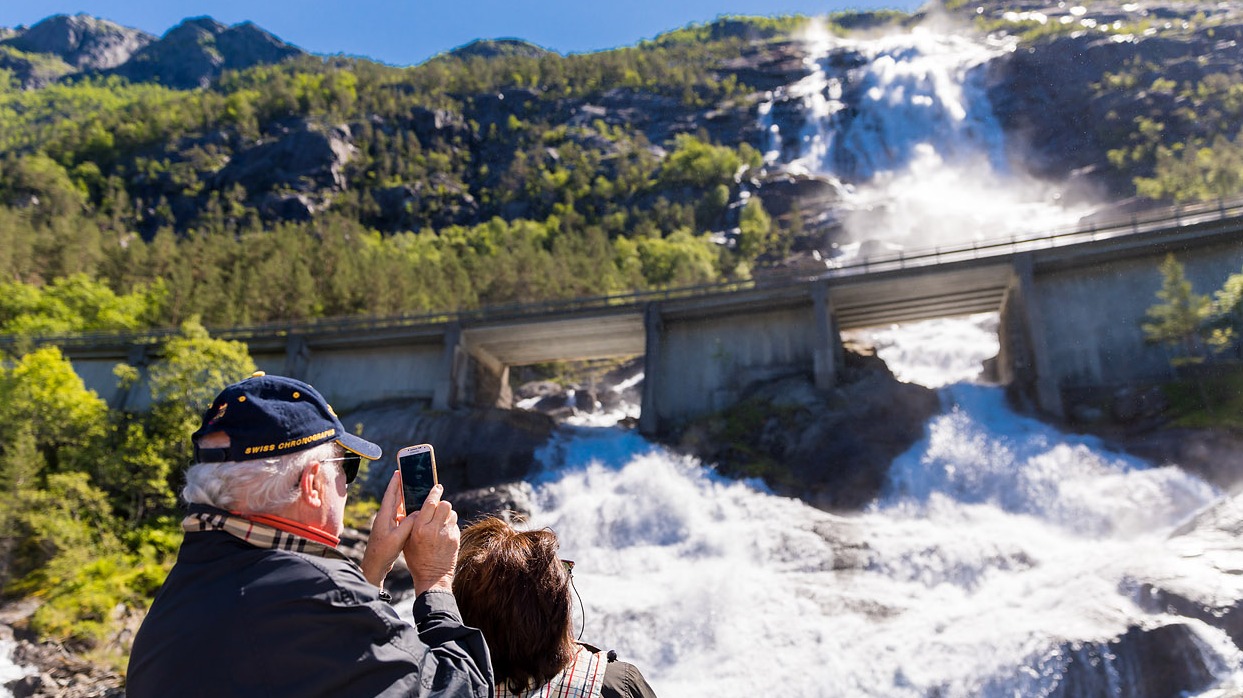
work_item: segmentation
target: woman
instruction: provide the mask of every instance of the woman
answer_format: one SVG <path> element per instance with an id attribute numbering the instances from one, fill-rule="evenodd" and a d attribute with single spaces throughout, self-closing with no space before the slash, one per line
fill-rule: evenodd
<path id="1" fill-rule="evenodd" d="M 465 623 L 482 631 L 490 651 L 498 698 L 518 697 L 565 698 L 655 698 L 654 692 L 634 665 L 615 660 L 615 652 L 606 653 L 575 641 L 572 630 L 571 563 L 561 561 L 557 556 L 559 541 L 552 530 L 519 531 L 494 516 L 475 523 L 463 530 L 453 589 Z"/>

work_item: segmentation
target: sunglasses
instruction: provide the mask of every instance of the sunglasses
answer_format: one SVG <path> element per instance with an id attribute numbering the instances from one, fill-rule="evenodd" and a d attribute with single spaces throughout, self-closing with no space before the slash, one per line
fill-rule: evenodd
<path id="1" fill-rule="evenodd" d="M 574 561 L 568 560 L 559 560 L 567 573 L 572 575 L 572 571 L 575 565 Z"/>
<path id="2" fill-rule="evenodd" d="M 357 476 L 364 460 L 371 463 L 370 459 L 366 459 L 359 455 L 351 454 L 341 457 L 321 459 L 320 463 L 337 462 L 341 462 L 343 470 L 345 474 L 347 484 L 352 483 Z"/>

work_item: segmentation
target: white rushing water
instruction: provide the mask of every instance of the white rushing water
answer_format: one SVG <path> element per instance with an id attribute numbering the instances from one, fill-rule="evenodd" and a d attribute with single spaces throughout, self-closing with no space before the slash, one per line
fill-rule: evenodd
<path id="1" fill-rule="evenodd" d="M 929 249 L 939 246 L 1046 233 L 1071 227 L 1092 210 L 1087 204 L 1066 205 L 1061 186 L 1028 177 L 1007 147 L 1005 136 L 988 100 L 981 65 L 1013 48 L 1012 42 L 984 42 L 965 36 L 922 29 L 866 40 L 838 38 L 814 27 L 807 35 L 810 73 L 805 79 L 774 92 L 770 101 L 760 106 L 761 122 L 769 137 L 765 161 L 786 171 L 819 176 L 838 183 L 843 199 L 838 209 L 850 240 L 839 244 L 842 261 L 857 255 L 891 254 L 898 249 Z M 806 118 L 798 133 L 783 132 L 773 116 L 777 104 L 794 104 Z"/>
<path id="2" fill-rule="evenodd" d="M 943 387 L 944 413 L 929 422 L 925 438 L 894 462 L 886 494 L 857 516 L 834 516 L 768 492 L 760 485 L 722 479 L 701 464 L 649 444 L 630 431 L 570 426 L 540 457 L 548 470 L 535 484 L 535 507 L 528 525 L 552 527 L 561 536 L 563 556 L 576 561 L 575 582 L 585 604 L 585 640 L 613 649 L 640 668 L 661 696 L 1040 696 L 1054 687 L 1069 658 L 1064 645 L 1108 641 L 1132 626 L 1155 622 L 1126 592 L 1137 569 L 1173 574 L 1186 559 L 1164 541 L 1174 526 L 1219 496 L 1211 487 L 1173 467 L 1159 468 L 1110 452 L 1090 438 L 1068 435 L 1008 410 L 998 388 L 965 381 L 996 348 L 993 316 L 889 329 L 871 337 L 898 375 L 922 375 Z M 1204 651 L 1224 684 L 1232 682 L 1241 660 L 1225 635 L 1206 626 L 1198 630 Z"/>
<path id="3" fill-rule="evenodd" d="M 977 384 L 981 361 L 997 353 L 995 314 L 882 329 L 855 337 L 875 346 L 899 379 L 938 388 L 943 410 L 927 424 L 924 437 L 893 462 L 883 494 L 857 515 L 833 516 L 750 483 L 721 479 L 711 468 L 615 428 L 568 426 L 539 457 L 546 470 L 536 484 L 530 525 L 557 530 L 585 604 L 583 640 L 614 649 L 641 669 L 661 696 L 871 696 L 900 697 L 1037 696 L 1064 689 L 1064 674 L 1083 648 L 1100 648 L 1129 630 L 1185 621 L 1192 629 L 1196 651 L 1215 677 L 1215 690 L 1238 686 L 1242 660 L 1233 642 L 1217 628 L 1144 610 L 1137 579 L 1157 579 L 1227 601 L 1243 597 L 1240 554 L 1232 538 L 1170 537 L 1171 531 L 1224 496 L 1208 484 L 1174 467 L 1158 467 L 1112 451 L 1094 438 L 1067 434 L 1010 410 L 999 387 Z M 772 140 L 765 160 L 772 166 L 837 182 L 854 242 L 842 249 L 845 258 L 868 240 L 884 251 L 1051 230 L 1072 223 L 1087 210 L 1064 206 L 1056 186 L 1031 182 L 1016 166 L 981 86 L 979 65 L 1009 48 L 920 30 L 862 42 L 814 36 L 809 78 L 776 92 L 760 113 Z M 1103 649 L 1109 695 L 1128 696 L 1127 672 Z M 793 105 L 808 117 L 801 133 L 782 133 L 776 113 Z"/>

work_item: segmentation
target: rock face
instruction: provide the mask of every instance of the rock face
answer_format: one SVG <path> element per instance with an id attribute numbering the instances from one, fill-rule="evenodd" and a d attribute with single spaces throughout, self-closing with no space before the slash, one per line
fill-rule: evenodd
<path id="1" fill-rule="evenodd" d="M 271 34 L 248 22 L 228 27 L 210 18 L 201 17 L 186 20 L 134 55 L 131 59 L 110 72 L 136 82 L 151 81 L 182 89 L 204 87 L 226 70 L 240 70 L 260 64 L 276 63 L 304 53 L 301 49 L 288 45 Z"/>
<path id="2" fill-rule="evenodd" d="M 535 452 L 551 437 L 555 425 L 550 417 L 537 413 L 496 409 L 443 412 L 426 411 L 414 403 L 392 403 L 356 410 L 347 415 L 346 425 L 363 424 L 363 436 L 378 443 L 385 451 L 384 468 L 371 471 L 362 483 L 362 490 L 377 497 L 383 494 L 395 466 L 395 460 L 389 456 L 405 445 L 428 443 L 434 444 L 439 480 L 450 494 L 488 488 L 525 479 L 536 470 Z"/>
<path id="3" fill-rule="evenodd" d="M 1159 36 L 1120 42 L 1093 32 L 1071 35 L 1018 50 L 990 63 L 989 97 L 998 119 L 1010 137 L 1011 158 L 1024 162 L 1034 174 L 1053 179 L 1092 182 L 1114 199 L 1131 193 L 1130 174 L 1111 169 L 1107 155 L 1111 133 L 1119 129 L 1129 132 L 1136 129 L 1135 117 L 1155 118 L 1169 128 L 1178 126 L 1179 122 L 1161 118 L 1177 109 L 1181 99 L 1176 91 L 1109 89 L 1107 75 L 1122 71 L 1129 65 L 1143 66 L 1135 78 L 1137 85 L 1153 85 L 1159 79 L 1194 85 L 1210 74 L 1233 75 L 1243 58 L 1243 27 L 1237 24 L 1209 25 L 1175 38 Z M 1164 131 L 1163 142 L 1181 143 L 1191 136 L 1212 134 Z"/>
<path id="4" fill-rule="evenodd" d="M 83 71 L 110 69 L 125 63 L 138 51 L 154 41 L 155 37 L 147 33 L 83 14 L 73 15 L 57 15 L 50 17 L 2 42 L 23 52 L 53 54 L 70 66 Z"/>
<path id="5" fill-rule="evenodd" d="M 187 89 L 205 86 L 226 70 L 247 68 L 255 65 L 275 63 L 305 53 L 248 22 L 229 27 L 206 17 L 187 19 L 158 39 L 148 33 L 82 14 L 52 16 L 27 29 L 10 32 L 0 40 L 0 47 L 7 46 L 26 55 L 0 54 L 0 67 L 12 70 L 24 88 L 38 88 L 66 75 L 115 74 L 136 82 L 152 81 L 176 88 Z"/>
<path id="6" fill-rule="evenodd" d="M 1119 685 L 1126 687 L 1127 695 L 1136 698 L 1163 698 L 1168 696 L 1191 695 L 1211 687 L 1215 678 L 1198 650 L 1196 634 L 1186 623 L 1174 623 L 1150 629 L 1133 627 L 1114 641 L 1077 646 L 1065 646 L 1060 650 L 1070 659 L 1055 690 L 1047 695 L 1056 698 L 1111 695 Z"/>
<path id="7" fill-rule="evenodd" d="M 217 173 L 213 182 L 214 187 L 225 189 L 239 183 L 251 194 L 261 193 L 275 188 L 287 188 L 297 192 L 314 193 L 340 191 L 345 188 L 344 168 L 356 150 L 350 142 L 348 128 L 322 129 L 303 122 L 293 126 L 273 140 L 265 141 L 237 153 L 228 164 Z"/>
<path id="8" fill-rule="evenodd" d="M 893 459 L 922 437 L 925 422 L 940 409 L 935 390 L 897 381 L 881 360 L 873 356 L 847 352 L 847 366 L 840 386 L 827 396 L 815 390 L 807 378 L 795 377 L 765 385 L 721 415 L 692 425 L 681 435 L 680 446 L 707 462 L 715 463 L 721 473 L 738 477 L 760 476 L 777 494 L 799 498 L 811 505 L 832 512 L 856 511 L 879 495 Z"/>
<path id="9" fill-rule="evenodd" d="M 473 57 L 487 59 L 497 57 L 507 57 L 518 56 L 532 58 L 538 58 L 553 52 L 524 40 L 510 39 L 476 40 L 450 51 L 447 55 L 466 60 Z"/>
<path id="10" fill-rule="evenodd" d="M 135 53 L 153 41 L 155 37 L 139 30 L 123 27 L 110 22 L 79 14 L 74 16 L 54 15 L 29 28 L 0 31 L 0 68 L 11 71 L 18 84 L 27 89 L 44 87 L 67 75 L 110 69 L 125 62 Z"/>

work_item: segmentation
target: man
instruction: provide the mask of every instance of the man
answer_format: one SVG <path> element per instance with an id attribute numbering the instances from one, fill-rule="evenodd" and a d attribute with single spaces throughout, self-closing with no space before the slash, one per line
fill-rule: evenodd
<path id="1" fill-rule="evenodd" d="M 348 433 L 323 397 L 306 382 L 260 373 L 224 389 L 205 413 L 201 427 L 192 435 L 196 462 L 187 472 L 183 497 L 191 504 L 182 526 L 186 533 L 177 560 L 134 640 L 125 688 L 130 698 L 166 698 L 170 696 L 288 697 L 337 696 L 493 696 L 492 676 L 487 648 L 480 632 L 463 625 L 451 587 L 459 540 L 457 515 L 436 486 L 419 511 L 403 517 L 399 509 L 399 475 L 394 473 L 377 514 L 361 567 L 336 550 L 349 485 L 363 460 L 379 459 L 381 447 Z M 414 580 L 416 629 L 398 617 L 381 586 L 399 552 L 404 554 Z"/>

